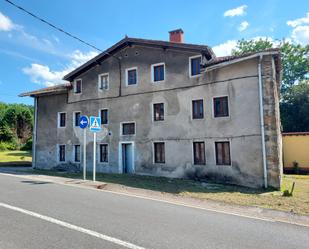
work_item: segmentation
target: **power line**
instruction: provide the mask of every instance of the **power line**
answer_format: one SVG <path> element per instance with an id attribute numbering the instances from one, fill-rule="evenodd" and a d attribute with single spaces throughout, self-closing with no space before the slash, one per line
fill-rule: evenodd
<path id="1" fill-rule="evenodd" d="M 3 0 L 5 1 L 13 6 L 30 15 L 36 19 L 42 22 L 59 31 L 82 43 L 99 51 L 102 52 L 102 50 L 91 44 L 66 31 L 61 28 L 58 27 L 51 23 L 36 15 L 20 6 L 16 4 L 9 0 Z"/>

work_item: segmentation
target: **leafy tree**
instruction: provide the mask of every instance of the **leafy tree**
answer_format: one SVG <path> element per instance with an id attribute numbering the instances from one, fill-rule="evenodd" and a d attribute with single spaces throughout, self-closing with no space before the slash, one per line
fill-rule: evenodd
<path id="1" fill-rule="evenodd" d="M 309 131 L 309 81 L 307 80 L 299 83 L 299 84 L 291 86 L 286 92 L 283 96 L 280 106 L 281 117 L 281 121 L 283 126 L 283 131 L 287 132 L 294 132 Z"/>
<path id="2" fill-rule="evenodd" d="M 282 77 L 282 92 L 286 91 L 287 89 L 295 83 L 304 80 L 308 78 L 309 66 L 309 44 L 304 46 L 287 42 L 284 40 L 274 43 L 266 39 L 261 39 L 257 40 L 248 40 L 250 41 L 243 40 L 239 40 L 236 47 L 232 52 L 233 55 L 240 55 L 251 52 L 256 52 L 271 48 L 276 47 L 280 48 L 282 59 L 283 74 Z"/>

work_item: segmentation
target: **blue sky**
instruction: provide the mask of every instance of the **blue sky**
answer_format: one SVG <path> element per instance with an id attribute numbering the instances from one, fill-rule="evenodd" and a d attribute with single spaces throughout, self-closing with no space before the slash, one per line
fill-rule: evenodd
<path id="1" fill-rule="evenodd" d="M 267 37 L 274 40 L 284 38 L 288 39 L 295 43 L 309 44 L 309 0 L 284 1 L 280 0 L 248 1 L 193 1 L 177 0 L 173 1 L 163 0 L 152 1 L 140 0 L 123 1 L 83 0 L 49 0 L 12 0 L 17 4 L 89 42 L 102 49 L 106 49 L 125 36 L 163 40 L 168 40 L 168 31 L 177 28 L 182 28 L 185 33 L 185 42 L 191 43 L 204 44 L 211 46 L 218 55 L 228 55 L 238 39 L 250 39 L 260 37 Z M 0 0 L 0 101 L 12 103 L 21 103 L 32 104 L 32 98 L 20 98 L 16 96 L 20 93 L 33 90 L 58 83 L 62 83 L 61 79 L 63 75 L 94 56 L 96 51 L 54 30 L 10 5 L 4 1 Z"/>

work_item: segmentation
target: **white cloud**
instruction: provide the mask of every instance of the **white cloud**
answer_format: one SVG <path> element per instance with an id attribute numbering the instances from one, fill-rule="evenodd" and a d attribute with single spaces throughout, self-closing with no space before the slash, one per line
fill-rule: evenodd
<path id="1" fill-rule="evenodd" d="M 243 21 L 238 28 L 239 31 L 241 32 L 247 29 L 249 25 L 250 24 L 246 21 Z"/>
<path id="2" fill-rule="evenodd" d="M 227 17 L 241 16 L 247 13 L 245 11 L 247 7 L 247 5 L 243 5 L 241 6 L 240 6 L 236 8 L 228 10 L 224 12 L 224 16 L 226 17 L 229 16 Z"/>
<path id="3" fill-rule="evenodd" d="M 295 28 L 297 26 L 309 23 L 309 13 L 308 11 L 305 17 L 304 17 L 293 20 L 287 21 L 287 25 L 292 27 Z"/>
<path id="4" fill-rule="evenodd" d="M 10 31 L 14 29 L 15 27 L 14 23 L 6 16 L 1 12 L 0 13 L 0 31 Z"/>
<path id="5" fill-rule="evenodd" d="M 68 55 L 68 57 L 72 59 L 71 60 L 69 64 L 62 70 L 56 71 L 57 70 L 52 70 L 49 66 L 40 64 L 34 63 L 29 67 L 23 68 L 23 72 L 28 75 L 30 76 L 32 82 L 36 83 L 41 85 L 50 86 L 62 83 L 64 82 L 62 79 L 65 75 L 72 71 L 77 67 L 81 65 L 92 58 L 97 55 L 97 52 L 91 51 L 87 53 L 83 53 L 79 50 L 75 50 L 74 52 Z"/>
<path id="6" fill-rule="evenodd" d="M 237 44 L 237 40 L 229 40 L 212 48 L 216 55 L 217 56 L 224 56 L 231 55 L 232 49 L 234 49 L 235 48 Z"/>
<path id="7" fill-rule="evenodd" d="M 309 25 L 305 25 L 308 24 L 309 24 L 309 12 L 304 16 L 306 17 L 304 17 L 289 21 L 287 21 L 287 25 L 293 28 L 291 34 L 291 39 L 293 42 L 305 45 L 309 43 Z"/>
<path id="8" fill-rule="evenodd" d="M 295 41 L 297 43 L 302 44 L 304 45 L 309 44 L 309 26 L 303 25 L 305 26 L 299 26 L 295 27 L 292 31 L 292 35 L 291 36 L 293 41 Z"/>

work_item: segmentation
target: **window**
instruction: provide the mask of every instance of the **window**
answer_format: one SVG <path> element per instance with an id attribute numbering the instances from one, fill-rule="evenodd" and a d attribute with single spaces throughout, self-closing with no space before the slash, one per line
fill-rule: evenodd
<path id="1" fill-rule="evenodd" d="M 228 99 L 228 97 L 226 96 L 224 97 L 218 97 L 214 98 L 213 102 L 214 104 L 214 117 L 225 117 L 229 116 Z"/>
<path id="2" fill-rule="evenodd" d="M 154 162 L 157 163 L 165 163 L 165 143 L 163 142 L 155 142 L 154 145 Z"/>
<path id="3" fill-rule="evenodd" d="M 75 79 L 74 89 L 74 93 L 77 94 L 81 93 L 82 89 L 82 80 L 80 79 L 76 80 Z"/>
<path id="4" fill-rule="evenodd" d="M 100 114 L 101 118 L 101 124 L 108 124 L 108 110 L 106 109 L 102 109 Z"/>
<path id="5" fill-rule="evenodd" d="M 80 145 L 74 145 L 74 161 L 76 162 L 80 162 L 80 155 L 81 157 L 80 149 Z"/>
<path id="6" fill-rule="evenodd" d="M 153 107 L 153 112 L 154 118 L 153 116 L 154 121 L 163 121 L 164 119 L 164 103 L 156 103 L 158 104 L 154 104 Z"/>
<path id="7" fill-rule="evenodd" d="M 99 89 L 102 90 L 108 90 L 109 86 L 109 74 L 107 73 L 103 74 L 100 74 L 99 77 Z"/>
<path id="8" fill-rule="evenodd" d="M 74 112 L 74 126 L 77 127 L 79 126 L 79 121 L 81 113 L 79 112 Z"/>
<path id="9" fill-rule="evenodd" d="M 66 125 L 66 113 L 58 113 L 58 127 L 65 127 Z"/>
<path id="10" fill-rule="evenodd" d="M 194 160 L 194 164 L 197 165 L 204 165 L 206 164 L 205 155 L 205 146 L 204 142 L 193 142 L 193 148 Z"/>
<path id="11" fill-rule="evenodd" d="M 165 67 L 164 63 L 162 63 L 158 64 L 152 65 L 152 80 L 153 82 L 164 81 L 165 77 Z"/>
<path id="12" fill-rule="evenodd" d="M 135 123 L 131 122 L 133 123 L 123 123 L 122 126 L 122 135 L 134 135 L 135 133 Z"/>
<path id="13" fill-rule="evenodd" d="M 128 86 L 131 85 L 136 85 L 137 83 L 137 68 L 130 68 L 132 69 L 127 69 L 126 71 L 127 73 L 126 78 L 126 82 Z"/>
<path id="14" fill-rule="evenodd" d="M 228 142 L 215 142 L 216 161 L 216 164 L 219 165 L 231 165 L 230 152 L 230 142 L 226 141 Z"/>
<path id="15" fill-rule="evenodd" d="M 201 60 L 201 56 L 196 56 L 198 57 L 191 57 L 190 60 L 190 76 L 195 76 L 200 74 L 200 68 Z"/>
<path id="16" fill-rule="evenodd" d="M 203 100 L 193 100 L 192 103 L 192 118 L 195 119 L 203 119 L 204 117 L 204 111 L 203 104 Z"/>
<path id="17" fill-rule="evenodd" d="M 58 156 L 59 162 L 65 162 L 65 145 L 59 145 L 58 152 Z"/>
<path id="18" fill-rule="evenodd" d="M 100 144 L 100 162 L 108 162 L 108 144 Z"/>

